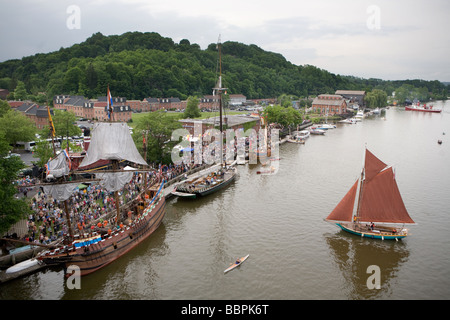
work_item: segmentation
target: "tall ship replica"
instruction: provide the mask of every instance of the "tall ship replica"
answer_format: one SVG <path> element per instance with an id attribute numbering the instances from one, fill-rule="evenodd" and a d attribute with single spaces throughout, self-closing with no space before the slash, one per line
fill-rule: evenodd
<path id="1" fill-rule="evenodd" d="M 227 186 L 233 181 L 235 180 L 236 174 L 236 168 L 232 166 L 227 166 L 227 165 L 223 158 L 223 136 L 219 143 L 220 147 L 220 166 L 219 170 L 207 172 L 194 179 L 189 180 L 177 185 L 172 194 L 180 198 L 196 198 L 208 195 L 222 189 Z M 220 120 L 219 125 L 221 135 L 223 135 L 223 93 L 226 92 L 227 88 L 222 87 L 222 70 L 221 47 L 220 36 L 217 46 L 219 54 L 219 79 L 214 89 L 213 87 L 213 96 L 218 95 L 219 99 Z"/>
<path id="2" fill-rule="evenodd" d="M 363 237 L 385 240 L 398 240 L 408 236 L 408 230 L 404 228 L 404 224 L 416 224 L 409 215 L 403 201 L 396 182 L 393 168 L 387 165 L 366 149 L 365 160 L 364 167 L 361 174 L 361 178 L 356 181 L 347 193 L 325 220 L 334 223 L 345 231 Z M 358 200 L 355 214 L 353 214 L 355 205 L 355 200 L 358 193 Z M 359 193 L 357 192 L 359 184 Z"/>
<path id="3" fill-rule="evenodd" d="M 91 141 L 87 152 L 79 167 L 80 173 L 83 167 L 95 167 L 99 163 L 109 162 L 110 166 L 107 170 L 88 171 L 95 174 L 96 180 L 109 192 L 114 192 L 115 200 L 115 211 L 104 217 L 102 225 L 88 231 L 79 228 L 78 233 L 74 234 L 67 208 L 67 200 L 80 182 L 76 180 L 72 184 L 68 177 L 70 171 L 67 153 L 62 152 L 47 164 L 47 177 L 53 177 L 54 181 L 43 186 L 45 193 L 51 194 L 53 198 L 64 202 L 66 207 L 67 222 L 69 231 L 63 242 L 54 249 L 43 251 L 37 256 L 37 260 L 46 265 L 62 265 L 66 271 L 69 266 L 78 266 L 82 276 L 89 274 L 111 263 L 134 248 L 151 235 L 161 223 L 165 215 L 165 198 L 162 192 L 164 183 L 146 181 L 148 176 L 144 173 L 144 185 L 137 197 L 130 201 L 120 205 L 119 192 L 133 177 L 134 172 L 139 171 L 148 172 L 147 163 L 139 153 L 132 139 L 127 123 L 111 122 L 99 122 L 94 124 L 91 134 Z M 141 169 L 135 169 L 129 165 L 140 166 Z"/>

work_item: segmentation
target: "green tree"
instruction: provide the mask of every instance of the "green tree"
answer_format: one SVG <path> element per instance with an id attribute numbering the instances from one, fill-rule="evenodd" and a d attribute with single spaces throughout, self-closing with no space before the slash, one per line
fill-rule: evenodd
<path id="1" fill-rule="evenodd" d="M 382 108 L 386 106 L 387 104 L 387 95 L 385 91 L 377 89 L 375 89 L 370 92 L 367 93 L 365 97 L 365 101 L 366 105 L 370 108 Z"/>
<path id="2" fill-rule="evenodd" d="M 27 99 L 28 95 L 24 82 L 20 81 L 18 81 L 18 83 L 14 91 L 14 99 L 23 101 Z"/>
<path id="3" fill-rule="evenodd" d="M 64 84 L 63 91 L 69 93 L 73 94 L 77 94 L 79 89 L 79 84 L 81 80 L 82 76 L 82 72 L 80 68 L 78 67 L 73 67 L 67 71 L 64 77 Z"/>
<path id="4" fill-rule="evenodd" d="M 47 163 L 50 158 L 54 158 L 54 150 L 52 145 L 46 139 L 42 139 L 37 141 L 36 140 L 36 144 L 33 150 L 33 157 L 38 159 L 38 160 L 34 162 L 37 166 L 41 168 L 42 167 Z"/>
<path id="5" fill-rule="evenodd" d="M 173 117 L 169 116 L 163 111 L 147 113 L 145 116 L 138 119 L 133 134 L 133 138 L 142 155 L 144 153 L 143 138 L 146 137 L 147 155 L 147 162 L 168 164 L 171 163 L 171 150 L 178 142 L 170 141 L 172 133 L 175 129 L 181 128 L 181 124 L 177 121 L 174 121 Z"/>
<path id="6" fill-rule="evenodd" d="M 191 96 L 190 96 L 187 101 L 187 105 L 185 110 L 183 114 L 183 117 L 188 118 L 196 118 L 201 116 L 201 112 L 198 107 L 199 101 L 197 97 Z"/>
<path id="7" fill-rule="evenodd" d="M 290 127 L 294 128 L 302 122 L 302 116 L 299 111 L 295 109 L 291 106 L 287 108 L 283 107 L 279 105 L 272 105 L 274 106 L 269 106 L 264 109 L 263 114 L 266 118 L 268 123 L 276 123 L 286 128 Z"/>
<path id="8" fill-rule="evenodd" d="M 53 109 L 54 115 L 52 119 L 54 123 L 56 134 L 56 136 L 64 137 L 68 137 L 77 136 L 81 135 L 81 130 L 76 124 L 76 120 L 77 118 L 74 112 L 68 111 L 63 110 Z"/>
<path id="9" fill-rule="evenodd" d="M 3 132 L 0 132 L 0 234 L 3 234 L 9 230 L 12 225 L 28 215 L 31 210 L 24 199 L 17 199 L 15 196 L 17 189 L 13 183 L 17 180 L 20 169 L 26 167 L 20 157 L 12 156 L 7 156 L 10 149 L 8 142 L 7 142 Z"/>
<path id="10" fill-rule="evenodd" d="M 10 145 L 15 145 L 19 141 L 31 141 L 35 139 L 36 128 L 34 124 L 31 120 L 21 113 L 13 110 L 10 110 L 4 114 L 4 116 L 0 118 L 0 131 Z"/>
<path id="11" fill-rule="evenodd" d="M 4 100 L 0 100 L 0 117 L 1 117 L 7 113 L 11 109 L 9 104 L 5 101 Z"/>

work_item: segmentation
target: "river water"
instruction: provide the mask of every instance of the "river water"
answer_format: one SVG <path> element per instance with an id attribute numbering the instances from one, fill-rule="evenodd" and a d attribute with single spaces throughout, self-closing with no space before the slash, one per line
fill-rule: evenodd
<path id="1" fill-rule="evenodd" d="M 286 143 L 280 146 L 280 163 L 278 172 L 273 175 L 262 175 L 255 173 L 262 168 L 260 164 L 238 166 L 239 178 L 225 189 L 202 199 L 190 201 L 175 198 L 168 200 L 166 217 L 157 232 L 134 250 L 105 268 L 81 279 L 81 289 L 68 289 L 63 277 L 63 271 L 50 269 L 1 285 L 0 299 L 40 299 L 61 300 L 70 299 L 93 300 L 145 299 L 170 300 L 232 300 L 373 299 L 450 299 L 450 242 L 447 237 L 450 226 L 450 101 L 434 103 L 435 108 L 443 108 L 441 115 L 406 111 L 401 108 L 392 108 L 380 115 L 371 116 L 356 124 L 339 124 L 323 136 L 311 136 L 304 145 Z M 417 225 L 409 227 L 412 235 L 399 242 L 366 239 L 348 234 L 323 220 L 333 209 L 359 176 L 364 159 L 365 146 L 385 163 L 394 167 L 398 185 L 406 207 Z M 373 265 L 379 267 L 380 289 L 370 289 L 367 284 L 371 273 L 367 268 Z M 244 265 L 224 275 L 224 269 L 237 258 L 250 253 Z M 444 142 L 440 145 L 436 142 L 440 139 Z"/>

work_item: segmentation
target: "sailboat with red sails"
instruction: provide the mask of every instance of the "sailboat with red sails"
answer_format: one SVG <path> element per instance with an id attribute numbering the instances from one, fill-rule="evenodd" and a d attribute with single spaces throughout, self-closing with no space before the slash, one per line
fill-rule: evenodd
<path id="1" fill-rule="evenodd" d="M 376 157 L 373 153 L 366 149 L 364 167 L 361 174 L 361 178 L 356 181 L 347 193 L 325 220 L 334 223 L 345 231 L 362 237 L 386 240 L 398 240 L 410 235 L 404 225 L 416 224 L 410 216 L 405 206 L 395 179 L 393 168 L 389 166 Z M 358 199 L 355 212 L 355 201 L 358 194 Z"/>

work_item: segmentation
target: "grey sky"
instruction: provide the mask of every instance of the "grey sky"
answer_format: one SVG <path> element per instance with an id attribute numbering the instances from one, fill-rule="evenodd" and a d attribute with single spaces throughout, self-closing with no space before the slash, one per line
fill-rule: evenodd
<path id="1" fill-rule="evenodd" d="M 22 0 L 8 1 L 2 0 L 2 16 L 0 23 L 0 61 L 49 52 L 81 42 L 98 31 L 105 35 L 120 34 L 129 31 L 156 32 L 177 42 L 184 38 L 205 48 L 208 44 L 216 42 L 220 33 L 223 42 L 234 41 L 257 45 L 265 50 L 279 53 L 296 65 L 310 64 L 337 74 L 350 75 L 366 78 L 379 78 L 389 80 L 418 78 L 428 80 L 450 81 L 450 0 L 317 0 L 313 1 L 295 0 L 236 0 L 218 1 L 196 0 L 97 0 L 93 1 L 79 0 Z M 79 14 L 72 8 L 79 9 Z"/>

